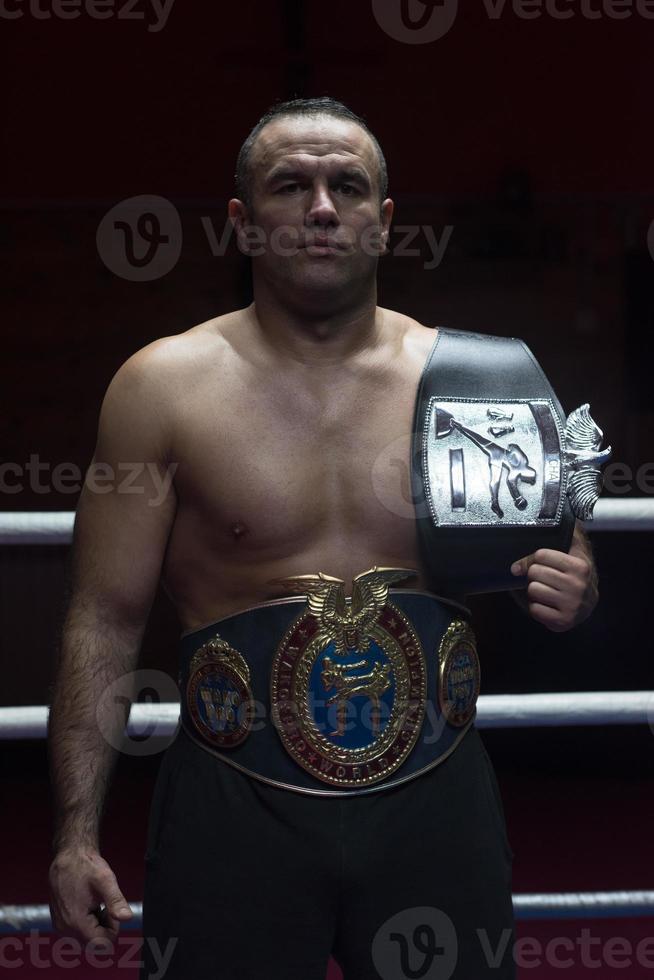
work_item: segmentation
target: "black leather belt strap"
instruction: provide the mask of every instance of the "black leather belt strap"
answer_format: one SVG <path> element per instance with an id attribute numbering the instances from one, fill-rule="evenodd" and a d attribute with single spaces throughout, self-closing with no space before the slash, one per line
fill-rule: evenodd
<path id="1" fill-rule="evenodd" d="M 414 418 L 412 452 L 412 491 L 422 557 L 430 575 L 430 588 L 441 594 L 458 595 L 516 588 L 517 584 L 509 569 L 513 562 L 540 547 L 568 551 L 576 519 L 566 497 L 557 526 L 511 526 L 498 520 L 495 525 L 444 527 L 437 524 L 426 505 L 425 465 L 423 451 L 428 408 L 431 398 L 507 400 L 549 399 L 559 420 L 561 431 L 565 429 L 566 417 L 551 385 L 530 349 L 522 340 L 440 328 L 422 374 L 418 390 Z M 454 485 L 451 492 L 455 501 L 458 488 Z"/>

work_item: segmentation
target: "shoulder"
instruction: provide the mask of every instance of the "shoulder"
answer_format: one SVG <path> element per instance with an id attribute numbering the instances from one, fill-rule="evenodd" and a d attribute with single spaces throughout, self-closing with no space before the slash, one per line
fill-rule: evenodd
<path id="1" fill-rule="evenodd" d="M 455 338 L 459 341 L 483 344 L 486 348 L 495 347 L 502 348 L 513 347 L 525 351 L 533 357 L 527 343 L 520 337 L 495 334 L 485 331 L 449 327 L 444 325 L 434 326 L 424 324 L 412 318 L 394 311 L 383 311 L 387 315 L 393 318 L 398 327 L 405 331 L 406 338 L 415 344 L 424 346 L 434 342 L 439 334 L 443 335 L 447 334 Z"/>
<path id="2" fill-rule="evenodd" d="M 434 326 L 424 324 L 417 320 L 409 316 L 398 311 L 379 307 L 379 311 L 387 321 L 391 324 L 393 328 L 412 335 L 430 335 L 434 338 L 438 328 Z"/>
<path id="3" fill-rule="evenodd" d="M 405 349 L 420 356 L 427 356 L 438 336 L 439 328 L 421 323 L 413 318 L 394 310 L 381 309 L 382 314 L 389 325 L 393 333 L 402 337 L 402 342 Z"/>
<path id="4" fill-rule="evenodd" d="M 170 402 L 171 393 L 185 386 L 205 370 L 209 363 L 214 364 L 227 356 L 231 347 L 230 333 L 236 326 L 242 311 L 237 311 L 203 322 L 177 334 L 158 338 L 135 352 L 118 368 L 109 385 L 109 391 L 120 389 L 123 395 L 129 392 Z"/>

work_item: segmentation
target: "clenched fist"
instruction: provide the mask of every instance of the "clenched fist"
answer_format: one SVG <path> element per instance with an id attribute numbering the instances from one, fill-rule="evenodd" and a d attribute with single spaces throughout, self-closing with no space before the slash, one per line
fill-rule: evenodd
<path id="1" fill-rule="evenodd" d="M 533 554 L 516 561 L 510 568 L 514 575 L 527 577 L 526 595 L 528 614 L 553 632 L 562 632 L 570 629 L 582 622 L 590 615 L 598 601 L 598 590 L 597 575 L 590 546 L 579 523 L 576 523 L 572 543 L 568 553 L 551 549 L 539 549 Z"/>

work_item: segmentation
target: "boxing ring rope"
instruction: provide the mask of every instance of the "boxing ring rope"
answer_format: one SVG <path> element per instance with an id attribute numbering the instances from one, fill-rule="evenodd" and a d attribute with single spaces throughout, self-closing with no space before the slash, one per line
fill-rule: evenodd
<path id="1" fill-rule="evenodd" d="M 478 698 L 476 724 L 481 728 L 654 724 L 654 691 L 629 692 L 584 692 L 483 695 Z M 518 920 L 583 919 L 654 916 L 654 891 L 631 891 L 513 894 L 514 914 Z M 69 545 L 72 539 L 74 512 L 0 512 L 0 545 Z M 593 521 L 583 524 L 586 531 L 654 531 L 654 501 L 648 498 L 606 499 L 597 501 Z M 171 736 L 179 725 L 179 703 L 172 702 L 155 704 L 134 703 L 125 729 L 128 736 Z M 0 740 L 46 738 L 48 706 L 0 707 Z M 27 932 L 34 929 L 50 933 L 53 929 L 48 905 L 0 906 L 0 934 Z M 130 902 L 134 916 L 120 928 L 129 931 L 142 929 L 142 903 Z"/>
<path id="2" fill-rule="evenodd" d="M 522 921 L 576 919 L 620 918 L 654 915 L 654 891 L 616 891 L 610 892 L 532 894 L 514 894 L 513 903 L 515 918 Z M 0 906 L 0 934 L 25 933 L 34 930 L 45 932 L 53 931 L 48 905 L 34 905 L 12 906 Z M 121 923 L 121 931 L 136 931 L 142 929 L 142 902 L 129 902 L 134 914 L 130 920 Z"/>
<path id="3" fill-rule="evenodd" d="M 60 512 L 0 512 L 0 545 L 65 545 L 71 543 L 74 518 L 74 512 L 64 511 Z M 595 507 L 593 521 L 583 522 L 585 531 L 654 531 L 654 499 L 646 498 L 600 498 Z"/>
<path id="4" fill-rule="evenodd" d="M 480 695 L 478 699 L 476 725 L 481 728 L 502 728 L 647 724 L 654 727 L 654 691 L 637 691 L 633 692 L 586 692 Z M 177 727 L 179 718 L 179 702 L 162 702 L 158 703 L 136 703 L 132 705 L 125 734 L 134 737 L 172 735 Z M 48 706 L 0 706 L 0 740 L 19 739 L 42 739 L 46 737 Z"/>

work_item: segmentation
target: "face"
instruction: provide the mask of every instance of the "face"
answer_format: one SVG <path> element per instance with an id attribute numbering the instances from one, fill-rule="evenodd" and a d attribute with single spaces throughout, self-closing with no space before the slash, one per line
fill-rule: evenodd
<path id="1" fill-rule="evenodd" d="M 251 155 L 251 206 L 236 200 L 230 201 L 230 215 L 238 232 L 239 246 L 253 256 L 255 279 L 262 276 L 271 286 L 293 291 L 298 299 L 316 297 L 325 302 L 356 298 L 357 293 L 374 283 L 379 255 L 385 250 L 393 208 L 391 200 L 380 202 L 379 167 L 377 154 L 369 135 L 356 123 L 327 116 L 281 118 L 268 124 L 260 133 Z"/>

